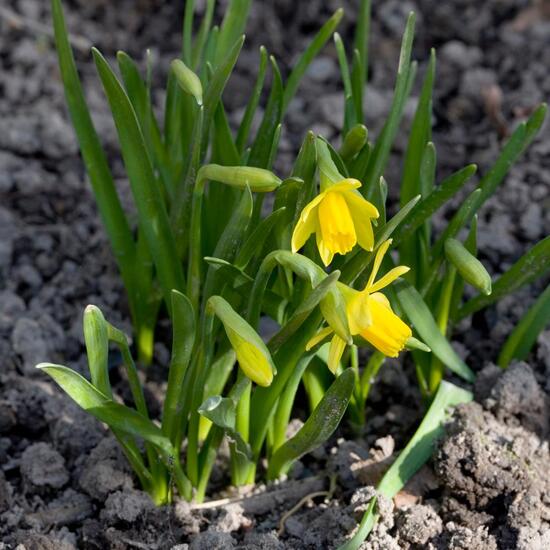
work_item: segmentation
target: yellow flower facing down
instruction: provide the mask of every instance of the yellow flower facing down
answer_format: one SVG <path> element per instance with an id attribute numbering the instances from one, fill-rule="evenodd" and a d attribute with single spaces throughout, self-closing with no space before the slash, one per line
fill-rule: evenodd
<path id="1" fill-rule="evenodd" d="M 394 313 L 386 296 L 379 291 L 390 284 L 399 277 L 409 271 L 409 267 L 403 266 L 395 267 L 377 281 L 375 280 L 384 256 L 392 241 L 387 239 L 378 249 L 370 276 L 364 290 L 358 291 L 338 282 L 338 286 L 344 297 L 350 331 L 351 335 L 360 335 L 375 348 L 388 357 L 396 357 L 404 347 L 407 341 L 412 335 L 411 329 Z M 329 352 L 328 366 L 331 371 L 335 373 L 347 343 L 332 331 L 331 327 L 326 327 L 310 340 L 307 346 L 308 350 L 332 334 Z"/>
<path id="2" fill-rule="evenodd" d="M 227 335 L 235 352 L 237 360 L 241 369 L 248 378 L 260 386 L 267 387 L 272 383 L 274 368 L 269 358 L 269 353 L 266 354 L 262 346 L 255 345 L 249 341 L 242 338 L 236 331 L 226 328 Z"/>
<path id="3" fill-rule="evenodd" d="M 268 387 L 272 382 L 276 369 L 268 349 L 261 338 L 249 323 L 239 315 L 225 299 L 219 296 L 211 296 L 207 304 L 207 312 L 215 314 L 221 321 L 231 345 L 235 352 L 237 361 L 241 369 L 248 378 L 260 386 Z"/>
<path id="4" fill-rule="evenodd" d="M 351 251 L 357 243 L 366 250 L 373 250 L 374 239 L 371 219 L 380 217 L 377 208 L 366 200 L 362 196 L 357 190 L 362 184 L 356 179 L 349 178 L 342 180 L 327 187 L 304 208 L 292 236 L 292 251 L 297 252 L 305 243 L 312 234 L 316 234 L 317 246 L 323 263 L 328 266 L 336 253 L 343 255 Z"/>

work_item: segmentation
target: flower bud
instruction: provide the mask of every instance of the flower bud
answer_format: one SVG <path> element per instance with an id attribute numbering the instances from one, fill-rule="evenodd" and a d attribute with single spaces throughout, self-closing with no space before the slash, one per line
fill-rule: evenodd
<path id="1" fill-rule="evenodd" d="M 241 188 L 249 187 L 252 192 L 267 192 L 275 190 L 281 183 L 281 179 L 268 170 L 260 168 L 244 166 L 223 166 L 215 164 L 209 164 L 201 167 L 198 174 L 198 180 L 211 180 L 220 182 L 230 186 Z"/>
<path id="2" fill-rule="evenodd" d="M 445 241 L 445 254 L 447 259 L 457 270 L 464 280 L 486 295 L 490 295 L 492 290 L 491 277 L 479 260 L 466 249 L 462 243 L 455 239 L 450 238 Z"/>
<path id="3" fill-rule="evenodd" d="M 358 124 L 349 130 L 345 137 L 339 153 L 343 160 L 346 161 L 355 157 L 367 142 L 368 134 L 367 128 L 362 124 Z"/>
<path id="4" fill-rule="evenodd" d="M 219 296 L 213 296 L 208 301 L 208 307 L 221 320 L 228 338 L 235 353 L 240 367 L 248 378 L 260 386 L 269 386 L 273 380 L 273 376 L 276 370 L 267 347 L 252 326 L 236 313 L 228 302 Z"/>
<path id="5" fill-rule="evenodd" d="M 197 100 L 198 105 L 202 105 L 203 101 L 203 91 L 201 82 L 198 76 L 190 69 L 186 66 L 184 62 L 179 59 L 176 59 L 171 62 L 171 68 L 180 87 L 187 93 L 193 96 Z"/>

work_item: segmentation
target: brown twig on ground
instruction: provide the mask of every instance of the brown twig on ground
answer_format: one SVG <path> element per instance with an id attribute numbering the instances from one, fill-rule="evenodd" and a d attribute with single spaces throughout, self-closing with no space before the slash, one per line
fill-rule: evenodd
<path id="1" fill-rule="evenodd" d="M 189 510 L 200 510 L 220 508 L 232 504 L 240 504 L 246 513 L 251 513 L 256 515 L 266 513 L 273 509 L 274 502 L 281 503 L 300 500 L 304 496 L 312 493 L 321 491 L 325 487 L 326 479 L 319 477 L 312 477 L 299 481 L 288 482 L 280 488 L 250 495 L 226 498 L 190 505 Z"/>
<path id="2" fill-rule="evenodd" d="M 28 17 L 24 17 L 12 10 L 8 8 L 0 6 L 0 17 L 6 20 L 9 25 L 16 29 L 22 29 L 26 28 L 35 33 L 45 35 L 54 40 L 54 35 L 53 30 L 49 26 Z M 83 52 L 89 52 L 92 44 L 89 40 L 82 36 L 78 35 L 70 34 L 69 39 L 70 43 L 77 49 Z"/>
<path id="3" fill-rule="evenodd" d="M 331 498 L 336 486 L 336 478 L 334 475 L 330 477 L 330 485 L 328 490 L 324 491 L 316 491 L 304 496 L 298 503 L 289 510 L 282 515 L 279 524 L 278 535 L 279 537 L 283 535 L 285 530 L 285 524 L 288 519 L 294 514 L 303 506 L 308 502 L 315 498 L 323 496 L 329 499 Z"/>

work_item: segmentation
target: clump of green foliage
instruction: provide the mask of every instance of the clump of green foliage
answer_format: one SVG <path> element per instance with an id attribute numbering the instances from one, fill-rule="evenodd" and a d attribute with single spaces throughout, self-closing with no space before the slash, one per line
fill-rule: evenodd
<path id="1" fill-rule="evenodd" d="M 495 282 L 476 257 L 476 213 L 504 180 L 507 170 L 537 134 L 547 109 L 541 105 L 511 136 L 491 170 L 483 176 L 437 238 L 433 238 L 432 215 L 464 188 L 477 169 L 472 164 L 436 183 L 436 149 L 431 139 L 431 105 L 436 53 L 431 55 L 410 134 L 400 187 L 400 210 L 389 219 L 386 208 L 388 186 L 383 175 L 416 75 L 416 63 L 411 61 L 415 15 L 409 17 L 403 38 L 392 107 L 380 134 L 373 142 L 364 124 L 363 99 L 366 81 L 370 1 L 361 0 L 353 45 L 349 52 L 335 30 L 343 13 L 340 9 L 323 25 L 284 83 L 275 60 L 262 47 L 256 81 L 237 133 L 230 130 L 222 94 L 239 56 L 250 0 L 231 0 L 221 26 L 212 26 L 215 1 L 209 0 L 198 32 L 193 36 L 194 2 L 186 2 L 181 57 L 171 62 L 163 125 L 157 119 L 151 102 L 150 71 L 143 77 L 134 61 L 122 51 L 117 56 L 120 78 L 97 49 L 92 53 L 113 117 L 138 216 L 135 231 L 121 205 L 104 152 L 87 108 L 67 36 L 60 0 L 52 0 L 56 41 L 69 109 L 105 228 L 128 295 L 138 363 L 150 364 L 158 315 L 164 310 L 172 321 L 173 341 L 163 413 L 159 423 L 149 415 L 128 338 L 91 305 L 85 310 L 84 325 L 90 380 L 60 365 L 39 364 L 78 404 L 112 429 L 142 485 L 158 504 L 169 502 L 176 491 L 186 499 L 204 500 L 210 474 L 223 437 L 230 441 L 232 484 L 254 483 L 258 465 L 266 458 L 265 476 L 272 480 L 284 474 L 295 460 L 323 443 L 336 429 L 347 410 L 353 427 L 363 426 L 369 390 L 386 357 L 411 349 L 421 391 L 430 405 L 419 430 L 380 484 L 379 493 L 391 497 L 428 458 L 433 440 L 440 432 L 447 407 L 472 399 L 470 393 L 443 380 L 447 368 L 469 383 L 475 376 L 448 341 L 455 323 L 550 271 L 550 240 L 544 238 Z M 285 112 L 308 65 L 332 35 L 342 74 L 345 108 L 340 149 L 310 132 L 305 137 L 290 174 L 279 177 L 272 171 Z M 501 353 L 501 365 L 527 354 L 546 318 L 550 296 L 545 292 L 519 325 Z M 119 347 L 134 404 L 121 404 L 111 390 L 108 366 L 109 345 Z M 309 416 L 297 434 L 287 441 L 286 434 L 300 384 L 304 385 L 309 401 Z M 272 77 L 262 121 L 255 135 L 251 135 L 252 121 L 261 99 L 268 67 Z M 358 532 L 345 548 L 358 548 L 375 521 L 374 499 Z M 265 343 L 258 331 L 263 315 L 277 322 L 278 331 Z M 463 304 L 464 284 L 472 285 L 480 293 Z M 360 348 L 370 351 L 365 367 Z"/>

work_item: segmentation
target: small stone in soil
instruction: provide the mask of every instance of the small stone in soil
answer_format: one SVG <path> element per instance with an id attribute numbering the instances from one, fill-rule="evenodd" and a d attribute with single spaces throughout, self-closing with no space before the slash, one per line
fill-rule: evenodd
<path id="1" fill-rule="evenodd" d="M 132 523 L 143 517 L 146 514 L 154 509 L 154 504 L 149 496 L 145 492 L 131 489 L 129 490 L 117 491 L 109 495 L 105 503 L 105 507 L 101 513 L 101 518 L 109 524 L 115 524 L 120 521 Z"/>
<path id="2" fill-rule="evenodd" d="M 414 545 L 420 545 L 425 546 L 429 540 L 434 538 L 442 532 L 442 520 L 430 506 L 422 505 L 417 505 L 407 509 L 401 510 L 396 519 L 396 524 L 399 534 L 399 538 L 408 543 Z"/>
<path id="3" fill-rule="evenodd" d="M 207 531 L 197 534 L 193 539 L 189 546 L 189 550 L 224 550 L 228 548 L 232 548 L 235 546 L 235 542 L 231 534 L 208 530 Z"/>
<path id="4" fill-rule="evenodd" d="M 20 470 L 25 484 L 31 489 L 51 488 L 58 489 L 64 486 L 69 481 L 69 473 L 65 467 L 65 460 L 51 445 L 41 442 L 30 446 L 22 453 Z"/>

